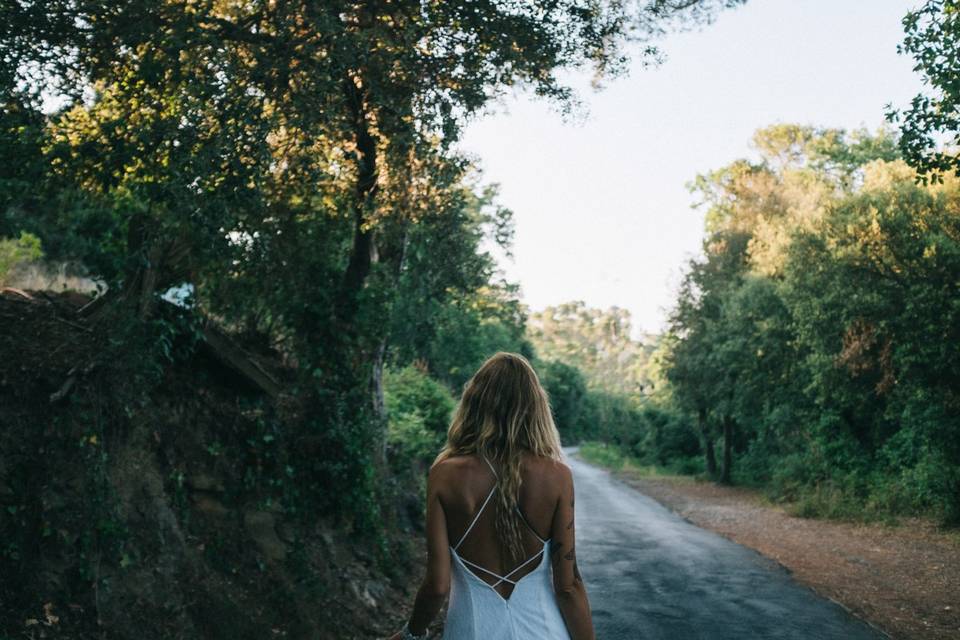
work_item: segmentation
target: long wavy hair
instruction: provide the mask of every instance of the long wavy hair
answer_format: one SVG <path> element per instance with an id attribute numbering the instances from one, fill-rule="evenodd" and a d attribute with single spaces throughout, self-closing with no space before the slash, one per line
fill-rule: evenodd
<path id="1" fill-rule="evenodd" d="M 557 460 L 562 457 L 559 435 L 553 420 L 547 395 L 529 361 L 520 354 L 499 352 L 487 359 L 466 385 L 448 430 L 446 443 L 433 464 L 454 456 L 474 454 L 483 455 L 493 464 L 499 477 L 495 526 L 501 548 L 514 563 L 524 556 L 518 500 L 521 481 L 520 465 L 522 451 Z"/>

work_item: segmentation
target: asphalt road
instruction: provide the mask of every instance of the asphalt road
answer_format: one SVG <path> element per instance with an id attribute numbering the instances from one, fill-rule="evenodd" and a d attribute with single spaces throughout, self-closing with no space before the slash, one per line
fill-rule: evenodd
<path id="1" fill-rule="evenodd" d="M 611 475 L 570 455 L 570 462 L 575 480 L 578 563 L 589 593 L 598 640 L 694 640 L 795 639 L 880 640 L 888 637 L 848 614 L 842 607 L 815 594 L 812 590 L 794 581 L 783 567 L 755 552 L 716 534 L 694 526 Z"/>

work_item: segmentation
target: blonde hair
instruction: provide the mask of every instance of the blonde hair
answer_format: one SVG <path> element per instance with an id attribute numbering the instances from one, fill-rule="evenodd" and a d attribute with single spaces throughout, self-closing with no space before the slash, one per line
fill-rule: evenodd
<path id="1" fill-rule="evenodd" d="M 521 535 L 521 519 L 517 508 L 521 483 L 520 464 L 522 451 L 560 461 L 562 454 L 558 431 L 553 420 L 547 395 L 529 361 L 520 354 L 499 352 L 486 360 L 465 386 L 447 433 L 447 441 L 433 464 L 455 456 L 475 454 L 485 456 L 498 471 L 499 480 L 497 501 L 496 528 L 501 547 L 512 561 L 518 562 L 524 554 Z"/>

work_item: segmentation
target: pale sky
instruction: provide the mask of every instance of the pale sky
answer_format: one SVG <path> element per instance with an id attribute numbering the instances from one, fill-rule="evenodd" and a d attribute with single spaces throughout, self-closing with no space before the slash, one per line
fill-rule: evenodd
<path id="1" fill-rule="evenodd" d="M 500 203 L 514 210 L 516 231 L 513 260 L 501 261 L 507 277 L 521 285 L 524 300 L 534 310 L 572 300 L 583 300 L 592 307 L 626 307 L 633 315 L 635 333 L 662 330 L 686 261 L 699 252 L 703 229 L 702 212 L 689 208 L 694 199 L 684 186 L 697 175 L 750 155 L 749 140 L 757 127 L 788 122 L 852 129 L 881 126 L 886 103 L 904 106 L 923 86 L 909 59 L 895 50 L 902 37 L 901 17 L 918 3 L 904 0 L 748 0 L 747 5 L 722 13 L 716 22 L 700 30 L 674 35 L 660 43 L 668 58 L 659 68 L 643 69 L 636 63 L 628 76 L 611 82 L 600 93 L 586 91 L 581 94 L 590 111 L 584 121 L 566 122 L 549 104 L 521 94 L 469 126 L 460 148 L 478 158 L 486 182 L 501 184 Z"/>

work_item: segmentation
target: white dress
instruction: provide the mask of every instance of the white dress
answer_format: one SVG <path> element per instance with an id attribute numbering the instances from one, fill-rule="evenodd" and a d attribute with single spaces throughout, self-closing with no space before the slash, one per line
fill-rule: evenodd
<path id="1" fill-rule="evenodd" d="M 542 549 L 503 576 L 462 558 L 457 551 L 478 520 L 497 488 L 498 481 L 494 485 L 466 531 L 456 545 L 450 547 L 452 571 L 452 579 L 443 640 L 569 640 L 570 637 L 557 604 L 548 560 L 551 541 L 537 537 L 542 543 Z M 505 598 L 494 588 L 503 582 L 515 585 L 509 598 Z M 535 569 L 518 580 L 511 579 L 512 575 L 533 562 L 538 562 Z M 496 583 L 490 584 L 480 578 L 472 569 L 496 578 Z M 496 478 L 496 473 L 488 460 L 484 459 Z"/>

